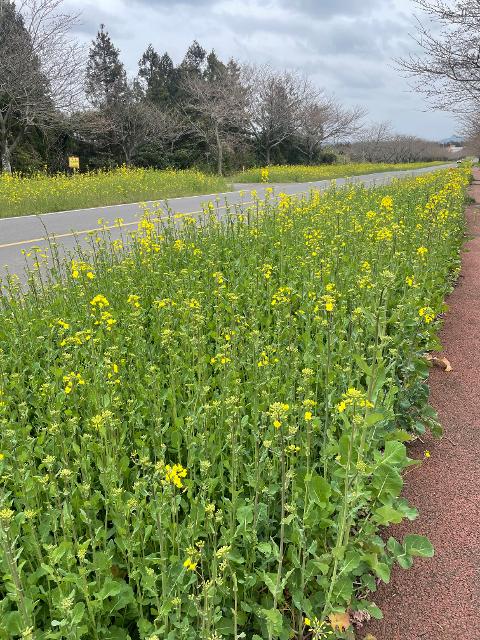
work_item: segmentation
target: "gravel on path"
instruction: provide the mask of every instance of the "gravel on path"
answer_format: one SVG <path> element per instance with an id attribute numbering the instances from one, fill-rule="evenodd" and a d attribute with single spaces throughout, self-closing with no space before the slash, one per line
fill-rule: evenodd
<path id="1" fill-rule="evenodd" d="M 393 571 L 391 584 L 382 586 L 372 598 L 384 613 L 383 621 L 372 621 L 358 635 L 362 639 L 370 633 L 378 640 L 480 640 L 480 170 L 474 168 L 474 181 L 469 192 L 478 204 L 469 206 L 466 213 L 470 238 L 463 254 L 461 275 L 457 286 L 447 301 L 449 308 L 441 335 L 445 356 L 451 363 L 453 371 L 449 373 L 437 368 L 432 369 L 429 380 L 431 403 L 438 412 L 445 434 L 441 441 L 428 437 L 410 447 L 410 457 L 423 458 L 425 449 L 432 454 L 421 466 L 413 468 L 406 477 L 404 495 L 421 513 L 415 522 L 392 527 L 390 532 L 398 539 L 411 532 L 428 536 L 435 548 L 434 559 L 416 559 L 413 568 L 407 571 L 397 568 Z"/>

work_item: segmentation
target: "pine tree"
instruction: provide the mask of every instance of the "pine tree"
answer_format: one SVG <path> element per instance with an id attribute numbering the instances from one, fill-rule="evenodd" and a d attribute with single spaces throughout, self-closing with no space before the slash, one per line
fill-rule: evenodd
<path id="1" fill-rule="evenodd" d="M 150 101 L 157 105 L 164 105 L 169 102 L 172 94 L 172 86 L 174 67 L 170 56 L 166 53 L 161 56 L 155 51 L 152 45 L 149 45 L 139 62 L 139 70 L 138 75 L 140 83 L 145 93 L 145 97 Z"/>
<path id="2" fill-rule="evenodd" d="M 181 64 L 182 71 L 191 74 L 200 75 L 204 73 L 207 54 L 205 50 L 195 39 L 188 49 L 184 58 Z"/>
<path id="3" fill-rule="evenodd" d="M 209 81 L 214 82 L 223 77 L 227 69 L 224 63 L 220 61 L 213 49 L 208 55 L 206 59 L 207 65 L 204 73 L 205 79 Z"/>
<path id="4" fill-rule="evenodd" d="M 127 87 L 126 73 L 123 64 L 120 59 L 120 52 L 114 45 L 104 25 L 102 24 L 90 49 L 86 74 L 86 94 L 93 105 L 98 108 L 105 108 L 122 99 Z"/>

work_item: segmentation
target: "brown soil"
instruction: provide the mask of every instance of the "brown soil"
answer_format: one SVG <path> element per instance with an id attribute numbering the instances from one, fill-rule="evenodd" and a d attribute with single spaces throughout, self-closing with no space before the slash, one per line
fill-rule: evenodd
<path id="1" fill-rule="evenodd" d="M 383 621 L 373 621 L 358 634 L 361 639 L 370 633 L 378 640 L 480 640 L 480 170 L 475 169 L 470 194 L 479 205 L 468 206 L 466 214 L 471 238 L 466 245 L 462 263 L 462 271 L 458 285 L 448 300 L 449 309 L 441 336 L 444 352 L 454 370 L 448 374 L 435 366 L 430 375 L 431 402 L 438 412 L 445 434 L 442 441 L 427 437 L 411 446 L 410 456 L 423 459 L 425 449 L 432 454 L 421 466 L 413 468 L 406 477 L 404 495 L 421 513 L 415 522 L 392 527 L 391 532 L 398 539 L 411 532 L 428 536 L 435 548 L 435 557 L 431 559 L 416 559 L 413 569 L 405 571 L 397 567 L 393 572 L 391 584 L 382 586 L 372 598 L 384 613 Z"/>

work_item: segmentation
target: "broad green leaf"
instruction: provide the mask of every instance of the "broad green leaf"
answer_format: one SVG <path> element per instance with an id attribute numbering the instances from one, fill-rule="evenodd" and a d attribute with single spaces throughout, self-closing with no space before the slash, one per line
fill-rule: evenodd
<path id="1" fill-rule="evenodd" d="M 234 622 L 232 618 L 222 617 L 216 624 L 216 631 L 223 636 L 230 635 L 234 635 Z"/>
<path id="2" fill-rule="evenodd" d="M 72 624 L 75 625 L 79 625 L 82 620 L 85 610 L 85 604 L 82 602 L 78 602 L 74 607 L 72 613 Z"/>
<path id="3" fill-rule="evenodd" d="M 22 633 L 24 626 L 21 614 L 17 611 L 12 611 L 2 615 L 2 627 L 9 633 L 12 638 Z"/>
<path id="4" fill-rule="evenodd" d="M 416 508 L 412 507 L 408 504 L 408 501 L 404 499 L 399 499 L 397 505 L 397 509 L 407 518 L 411 521 L 415 520 L 418 516 L 418 511 Z"/>
<path id="5" fill-rule="evenodd" d="M 251 524 L 253 521 L 253 505 L 245 505 L 238 508 L 236 512 L 236 517 L 239 523 L 243 525 Z"/>
<path id="6" fill-rule="evenodd" d="M 283 617 L 278 609 L 262 609 L 261 612 L 265 620 L 268 634 L 273 638 L 278 638 L 282 631 L 283 623 Z"/>
<path id="7" fill-rule="evenodd" d="M 263 554 L 269 558 L 272 554 L 272 545 L 268 542 L 262 542 L 257 545 L 257 549 Z"/>
<path id="8" fill-rule="evenodd" d="M 107 598 L 117 596 L 122 590 L 122 582 L 114 580 L 110 578 L 106 578 L 101 590 L 96 594 L 96 599 L 103 600 Z"/>
<path id="9" fill-rule="evenodd" d="M 262 578 L 265 584 L 268 588 L 273 597 L 279 600 L 281 595 L 282 588 L 280 583 L 277 588 L 277 573 L 272 573 L 262 572 Z"/>
<path id="10" fill-rule="evenodd" d="M 331 495 L 331 488 L 328 482 L 321 476 L 317 474 L 313 474 L 308 478 L 306 478 L 307 486 L 308 484 L 309 494 L 316 504 L 322 507 L 326 506 Z"/>
<path id="11" fill-rule="evenodd" d="M 390 581 L 391 573 L 391 569 L 386 563 L 378 562 L 374 569 L 374 571 L 378 578 L 380 578 L 384 583 L 388 584 Z"/>
<path id="12" fill-rule="evenodd" d="M 334 588 L 332 596 L 334 601 L 340 604 L 349 604 L 353 594 L 353 582 L 352 578 L 342 575 L 337 581 Z"/>
<path id="13" fill-rule="evenodd" d="M 402 521 L 404 516 L 403 513 L 394 508 L 389 505 L 384 505 L 376 510 L 373 517 L 376 522 L 380 525 L 387 525 L 392 523 L 397 524 Z"/>
<path id="14" fill-rule="evenodd" d="M 348 551 L 345 555 L 344 562 L 341 569 L 338 574 L 339 576 L 343 574 L 347 575 L 357 569 L 362 561 L 362 555 L 357 551 Z"/>
<path id="15" fill-rule="evenodd" d="M 407 461 L 407 457 L 406 448 L 404 444 L 400 442 L 392 441 L 388 441 L 385 445 L 385 449 L 383 455 L 381 459 L 381 464 L 386 465 L 390 465 L 399 466 L 403 467 Z"/>
<path id="16" fill-rule="evenodd" d="M 374 412 L 369 414 L 368 414 L 365 419 L 365 425 L 366 427 L 370 427 L 376 424 L 380 421 L 385 418 L 384 414 L 378 412 Z"/>
<path id="17" fill-rule="evenodd" d="M 404 546 L 406 551 L 410 556 L 415 557 L 423 557 L 430 558 L 434 556 L 434 550 L 433 546 L 430 541 L 426 537 L 419 535 L 411 534 L 413 535 L 407 535 L 404 540 Z"/>
<path id="18" fill-rule="evenodd" d="M 365 609 L 374 619 L 378 620 L 382 620 L 384 616 L 381 610 L 375 603 L 366 601 L 365 604 L 366 605 Z"/>
<path id="19" fill-rule="evenodd" d="M 373 473 L 371 484 L 373 489 L 373 497 L 381 503 L 390 502 L 392 497 L 398 497 L 403 487 L 403 480 L 396 468 L 382 464 Z"/>

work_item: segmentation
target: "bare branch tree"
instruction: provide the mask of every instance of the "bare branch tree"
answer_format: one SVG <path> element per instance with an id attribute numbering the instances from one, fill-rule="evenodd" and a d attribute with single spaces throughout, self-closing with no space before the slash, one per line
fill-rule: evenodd
<path id="1" fill-rule="evenodd" d="M 356 141 L 346 146 L 351 160 L 365 162 L 404 163 L 437 160 L 450 159 L 447 149 L 438 143 L 423 140 L 417 137 L 397 134 L 393 132 L 390 122 L 382 122 L 365 129 Z"/>
<path id="2" fill-rule="evenodd" d="M 184 88 L 187 98 L 184 107 L 184 112 L 189 120 L 192 131 L 202 139 L 207 145 L 215 149 L 217 161 L 217 171 L 219 175 L 223 175 L 223 168 L 225 152 L 234 148 L 236 143 L 244 141 L 244 133 L 247 123 L 247 88 L 242 84 L 238 67 L 232 63 L 218 68 L 215 78 L 211 79 L 190 73 L 184 80 Z"/>
<path id="3" fill-rule="evenodd" d="M 186 132 L 186 123 L 175 111 L 162 111 L 150 102 L 130 99 L 123 101 L 107 112 L 108 121 L 108 130 L 112 141 L 121 148 L 126 165 L 131 165 L 140 148 L 148 144 L 153 144 L 159 149 L 164 151 L 178 140 Z"/>
<path id="4" fill-rule="evenodd" d="M 442 0 L 415 0 L 418 7 L 424 12 L 427 21 L 417 18 L 417 34 L 414 39 L 421 50 L 422 54 L 412 54 L 398 61 L 399 65 L 415 82 L 415 90 L 426 96 L 433 108 L 453 112 L 465 113 L 474 111 L 480 108 L 480 0 L 457 0 L 453 3 Z"/>
<path id="5" fill-rule="evenodd" d="M 359 133 L 363 125 L 362 121 L 366 114 L 365 110 L 359 107 L 354 107 L 350 109 L 343 107 L 333 98 L 320 94 L 317 99 L 304 105 L 301 115 L 301 121 L 298 133 L 299 139 L 301 143 L 300 147 L 305 150 L 308 162 L 312 163 L 325 143 L 338 143 Z"/>
<path id="6" fill-rule="evenodd" d="M 11 172 L 11 155 L 28 131 L 35 127 L 43 129 L 55 123 L 58 113 L 67 111 L 77 103 L 82 93 L 82 68 L 84 60 L 82 51 L 69 34 L 78 17 L 59 12 L 63 0 L 24 0 L 18 8 L 10 0 L 0 0 L 0 153 L 3 172 Z"/>
<path id="7" fill-rule="evenodd" d="M 318 94 L 317 90 L 313 87 L 308 78 L 298 73 L 288 71 L 276 72 L 267 66 L 259 67 L 247 66 L 243 68 L 244 83 L 249 89 L 249 129 L 259 148 L 263 152 L 266 163 L 270 164 L 273 150 L 298 132 L 302 124 L 302 119 L 306 105 L 314 102 Z"/>
<path id="8" fill-rule="evenodd" d="M 148 101 L 140 99 L 131 87 L 124 94 L 121 99 L 102 109 L 98 110 L 84 111 L 76 114 L 72 126 L 77 138 L 104 150 L 112 150 L 119 153 L 127 166 L 132 164 L 140 149 L 146 145 L 154 145 L 157 150 L 164 152 L 175 144 L 185 133 L 188 127 L 185 121 L 177 112 L 170 110 L 163 111 Z"/>

